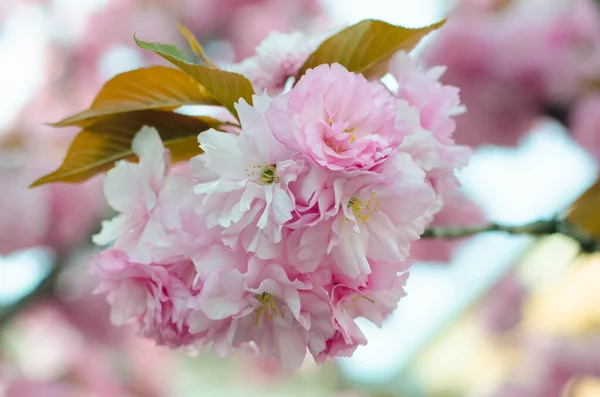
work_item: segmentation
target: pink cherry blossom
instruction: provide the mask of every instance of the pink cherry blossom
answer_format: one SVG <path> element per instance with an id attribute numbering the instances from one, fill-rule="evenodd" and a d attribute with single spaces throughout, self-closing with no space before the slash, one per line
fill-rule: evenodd
<path id="1" fill-rule="evenodd" d="M 384 319 L 388 317 L 396 307 L 400 299 L 406 295 L 403 288 L 408 277 L 408 273 L 404 272 L 410 264 L 402 263 L 396 265 L 388 264 L 381 264 L 375 268 L 379 270 L 369 275 L 365 286 L 356 288 L 349 287 L 343 284 L 334 284 L 331 289 L 331 301 L 333 309 L 335 334 L 333 338 L 329 339 L 326 348 L 316 358 L 318 363 L 340 356 L 349 357 L 359 345 L 365 345 L 368 341 L 354 320 L 358 317 L 366 318 L 381 327 Z"/>
<path id="2" fill-rule="evenodd" d="M 105 177 L 104 192 L 110 206 L 118 213 L 93 240 L 100 245 L 113 245 L 94 257 L 91 267 L 110 306 L 112 320 L 116 325 L 133 324 L 142 336 L 172 348 L 194 349 L 206 346 L 223 357 L 235 349 L 251 350 L 289 370 L 300 368 L 308 351 L 318 362 L 350 355 L 367 340 L 355 321 L 359 316 L 381 326 L 403 297 L 412 246 L 459 184 L 454 172 L 466 165 L 471 151 L 454 143 L 455 117 L 464 111 L 457 88 L 439 83 L 444 68 L 422 69 L 413 58 L 401 52 L 391 59 L 389 71 L 399 86 L 391 90 L 378 80 L 371 81 L 339 64 L 316 66 L 291 84 L 308 57 L 330 33 L 315 38 L 297 32 L 289 34 L 272 33 L 258 48 L 255 56 L 229 68 L 247 76 L 259 94 L 249 103 L 240 98 L 223 130 L 202 131 L 197 138 L 203 154 L 174 167 L 157 131 L 144 126 L 133 139 L 132 148 L 140 162 L 120 161 Z M 142 15 L 135 10 L 135 0 L 128 0 L 123 6 L 122 20 L 163 21 L 154 1 Z M 121 26 L 106 41 L 94 39 L 85 63 L 93 66 L 108 43 L 121 41 Z M 241 4 L 240 0 L 205 1 L 215 20 Z M 265 0 L 253 0 L 244 7 L 256 7 Z M 219 24 L 213 23 L 206 31 L 211 32 Z"/>
<path id="3" fill-rule="evenodd" d="M 434 200 L 434 192 L 425 180 L 425 173 L 412 161 L 410 156 L 404 153 L 397 153 L 373 171 L 345 175 L 340 173 L 332 175 L 328 190 L 333 191 L 332 207 L 328 212 L 326 219 L 310 227 L 294 230 L 289 237 L 291 244 L 288 254 L 292 263 L 297 265 L 300 271 L 313 271 L 320 265 L 330 262 L 335 272 L 359 282 L 371 272 L 370 261 L 392 263 L 404 261 L 408 254 L 410 243 L 419 239 L 424 227 L 428 209 Z"/>
<path id="4" fill-rule="evenodd" d="M 514 271 L 509 271 L 494 287 L 484 299 L 480 308 L 481 318 L 484 327 L 488 332 L 497 334 L 511 330 L 521 321 L 524 304 L 526 300 L 528 290 L 526 285 L 519 279 L 519 275 Z"/>
<path id="5" fill-rule="evenodd" d="M 209 276 L 204 280 L 198 300 L 200 310 L 190 314 L 190 331 L 202 336 L 205 344 L 210 344 L 218 354 L 228 354 L 231 347 L 239 347 L 249 343 L 254 344 L 262 357 L 278 360 L 285 369 L 295 369 L 302 365 L 308 347 L 315 355 L 325 348 L 326 341 L 334 332 L 330 322 L 331 310 L 325 292 L 318 293 L 318 287 L 312 284 L 308 278 L 301 279 L 289 277 L 283 267 L 273 262 L 264 262 L 254 256 L 247 259 L 218 249 L 211 254 L 216 255 L 224 266 L 209 272 Z M 208 259 L 205 264 L 212 268 L 213 264 Z"/>
<path id="6" fill-rule="evenodd" d="M 520 138 L 531 129 L 547 109 L 566 106 L 585 90 L 588 81 L 599 69 L 600 15 L 594 2 L 586 0 L 563 2 L 559 5 L 536 2 L 515 2 L 500 13 L 463 8 L 442 29 L 425 51 L 423 58 L 428 65 L 446 64 L 448 70 L 441 80 L 460 88 L 462 100 L 469 109 L 468 113 L 457 118 L 456 141 L 476 147 L 488 143 L 507 146 L 516 146 Z"/>
<path id="7" fill-rule="evenodd" d="M 197 247 L 212 240 L 211 235 L 202 226 L 202 221 L 195 213 L 196 198 L 193 192 L 193 183 L 187 167 L 181 167 L 171 172 L 169 151 L 165 149 L 156 130 L 144 127 L 133 140 L 132 149 L 140 158 L 140 163 L 120 162 L 107 174 L 104 189 L 109 205 L 119 213 L 114 219 L 103 222 L 101 232 L 93 237 L 96 244 L 104 245 L 114 241 L 113 247 L 126 251 L 134 260 L 145 263 L 156 261 L 174 261 L 189 258 Z"/>
<path id="8" fill-rule="evenodd" d="M 600 339 L 596 336 L 587 336 L 580 338 L 554 338 L 538 336 L 524 340 L 522 358 L 513 369 L 515 373 L 491 396 L 496 397 L 560 397 L 564 395 L 563 391 L 571 379 L 581 376 L 600 376 L 600 367 L 597 352 L 600 345 Z"/>
<path id="9" fill-rule="evenodd" d="M 66 382 L 43 382 L 24 379 L 19 379 L 10 383 L 6 391 L 6 397 L 81 397 L 80 390 Z"/>
<path id="10" fill-rule="evenodd" d="M 460 87 L 462 100 L 469 110 L 465 115 L 457 117 L 457 130 L 454 138 L 460 143 L 475 147 L 487 143 L 509 146 L 516 146 L 519 138 L 533 125 L 538 111 L 536 96 L 528 91 L 521 91 L 517 82 L 505 81 L 495 76 L 494 60 L 499 56 L 494 50 L 498 45 L 493 33 L 502 29 L 494 17 L 478 13 L 467 13 L 457 16 L 441 29 L 438 36 L 427 48 L 423 60 L 430 65 L 447 65 L 447 70 L 443 77 L 445 83 Z"/>
<path id="11" fill-rule="evenodd" d="M 198 183 L 194 190 L 200 197 L 201 206 L 200 211 L 206 218 L 207 226 L 211 228 L 218 227 L 223 228 L 221 235 L 225 244 L 232 247 L 240 245 L 247 251 L 255 252 L 260 258 L 273 258 L 281 252 L 282 226 L 293 217 L 294 199 L 287 185 L 296 179 L 306 168 L 305 160 L 293 157 L 295 153 L 275 140 L 263 116 L 270 100 L 267 96 L 254 96 L 254 108 L 242 100 L 236 106 L 242 125 L 242 131 L 238 134 L 210 130 L 200 134 L 199 141 L 204 153 L 194 158 L 191 163 L 194 175 Z"/>
<path id="12" fill-rule="evenodd" d="M 95 339 L 87 339 L 88 333 L 63 317 L 61 308 L 47 302 L 35 302 L 33 306 L 21 314 L 11 325 L 11 335 L 9 343 L 16 348 L 15 354 L 10 357 L 5 356 L 0 367 L 0 389 L 9 396 L 20 397 L 91 397 L 112 396 L 135 397 L 157 397 L 168 394 L 168 380 L 172 375 L 173 363 L 169 360 L 172 356 L 164 349 L 157 349 L 147 340 L 127 338 L 125 343 L 116 345 L 108 344 L 97 344 Z M 44 346 L 44 353 L 33 356 L 28 353 L 27 346 Z M 96 311 L 96 306 L 88 306 L 90 318 L 95 314 L 102 318 L 103 311 Z M 127 376 L 123 377 L 123 369 L 127 369 Z M 119 365 L 115 366 L 115 360 L 119 360 Z M 92 319 L 97 323 L 102 319 Z"/>
<path id="13" fill-rule="evenodd" d="M 143 128 L 136 136 L 132 143 L 132 150 L 140 159 L 139 164 L 122 161 L 114 168 L 108 172 L 104 188 L 105 195 L 110 206 L 121 213 L 111 220 L 102 222 L 102 231 L 94 237 L 94 243 L 105 246 L 115 240 L 114 247 L 127 250 L 131 250 L 136 246 L 153 211 L 158 205 L 160 192 L 164 184 L 165 176 L 168 171 L 169 161 L 169 154 L 165 149 L 157 131 L 150 128 Z"/>
<path id="14" fill-rule="evenodd" d="M 416 61 L 404 52 L 400 52 L 392 58 L 390 65 L 390 73 L 395 77 L 398 87 L 395 91 L 395 95 L 402 100 L 397 103 L 399 116 L 396 122 L 406 126 L 407 136 L 400 149 L 409 153 L 427 172 L 428 179 L 437 192 L 441 194 L 454 189 L 460 185 L 455 175 L 455 171 L 465 166 L 471 155 L 471 151 L 468 147 L 457 145 L 452 137 L 456 128 L 456 124 L 453 117 L 464 113 L 465 109 L 460 101 L 458 88 L 442 84 L 438 81 L 445 71 L 444 67 L 434 67 L 426 71 L 421 71 Z"/>
<path id="15" fill-rule="evenodd" d="M 295 76 L 309 56 L 319 45 L 323 39 L 316 37 L 312 37 L 300 32 L 294 32 L 286 34 L 272 31 L 267 38 L 256 48 L 256 55 L 246 59 L 240 63 L 231 67 L 232 71 L 242 74 L 251 81 L 256 91 L 261 92 L 267 91 L 272 94 L 280 93 L 283 89 L 288 78 Z"/>
<path id="16" fill-rule="evenodd" d="M 243 58 L 254 54 L 254 49 L 274 31 L 285 32 L 300 28 L 304 30 L 309 26 L 321 28 L 329 23 L 329 16 L 324 13 L 324 8 L 319 0 L 305 0 L 289 1 L 285 3 L 275 0 L 264 0 L 254 1 L 254 6 L 248 7 L 248 1 L 235 0 L 237 4 L 234 15 L 230 17 L 229 31 L 226 36 L 236 47 L 236 58 Z M 219 0 L 212 0 L 221 4 Z M 231 13 L 231 7 L 227 12 Z"/>
<path id="17" fill-rule="evenodd" d="M 465 113 L 466 109 L 460 102 L 458 87 L 440 84 L 439 80 L 446 70 L 444 67 L 437 66 L 424 71 L 420 70 L 417 61 L 405 52 L 399 52 L 390 61 L 389 70 L 396 80 L 398 87 L 395 93 L 398 98 L 404 99 L 412 106 L 419 110 L 421 126 L 425 129 L 431 131 L 437 139 L 449 138 L 456 128 L 453 116 Z"/>
<path id="18" fill-rule="evenodd" d="M 301 152 L 318 165 L 333 171 L 368 169 L 382 162 L 393 153 L 403 139 L 404 131 L 399 131 L 394 124 L 396 113 L 395 100 L 381 84 L 369 82 L 362 76 L 349 72 L 339 64 L 319 66 L 308 71 L 291 91 L 275 99 L 266 113 L 267 120 L 276 138 L 290 149 Z"/>
<path id="19" fill-rule="evenodd" d="M 115 249 L 108 249 L 96 256 L 92 263 L 92 271 L 100 278 L 101 282 L 98 292 L 106 292 L 108 301 L 111 305 L 111 320 L 116 325 L 123 325 L 133 323 L 138 324 L 140 334 L 153 339 L 159 344 L 164 344 L 175 347 L 190 343 L 193 339 L 188 327 L 187 321 L 189 303 L 193 296 L 191 285 L 194 277 L 193 264 L 189 262 L 166 265 L 155 264 L 147 265 L 134 262 L 122 251 Z"/>

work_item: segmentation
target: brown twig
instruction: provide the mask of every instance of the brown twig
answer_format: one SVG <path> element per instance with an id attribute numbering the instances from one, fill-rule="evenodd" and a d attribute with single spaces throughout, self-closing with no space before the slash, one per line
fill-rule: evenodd
<path id="1" fill-rule="evenodd" d="M 447 228 L 442 227 L 436 228 L 429 228 L 422 234 L 421 238 L 455 239 L 467 237 L 486 232 L 502 232 L 515 235 L 545 236 L 558 233 L 562 234 L 578 242 L 583 252 L 597 252 L 600 248 L 600 244 L 593 238 L 577 228 L 565 221 L 560 219 L 538 221 L 521 226 L 507 226 L 494 223 L 483 225 Z"/>

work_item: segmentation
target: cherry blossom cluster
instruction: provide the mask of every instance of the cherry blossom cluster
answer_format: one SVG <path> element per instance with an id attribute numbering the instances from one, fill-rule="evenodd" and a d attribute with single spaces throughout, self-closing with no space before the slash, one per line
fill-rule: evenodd
<path id="1" fill-rule="evenodd" d="M 248 347 L 292 370 L 300 367 L 308 350 L 318 363 L 340 356 L 350 356 L 357 347 L 368 342 L 354 320 L 361 316 L 380 326 L 404 294 L 410 263 L 410 248 L 444 204 L 444 197 L 459 185 L 454 171 L 467 164 L 471 150 L 453 143 L 454 116 L 463 112 L 457 89 L 437 82 L 444 68 L 421 69 L 415 59 L 401 51 L 389 61 L 389 72 L 397 84 L 390 88 L 377 79 L 370 81 L 338 64 L 324 64 L 307 71 L 292 88 L 284 82 L 297 73 L 310 53 L 311 40 L 297 47 L 300 34 L 270 36 L 257 55 L 232 68 L 246 71 L 257 92 L 251 104 L 241 99 L 234 105 L 241 124 L 225 132 L 213 129 L 200 133 L 198 139 L 202 153 L 187 163 L 171 165 L 169 154 L 155 129 L 144 127 L 135 137 L 132 147 L 140 163 L 121 162 L 107 174 L 104 190 L 108 202 L 118 215 L 105 223 L 94 241 L 100 245 L 112 245 L 93 259 L 93 271 L 101 280 L 100 290 L 106 292 L 114 324 L 136 323 L 140 334 L 170 347 L 211 347 L 218 355 L 227 356 L 233 348 Z"/>
<path id="2" fill-rule="evenodd" d="M 518 146 L 520 139 L 543 118 L 549 115 L 567 123 L 577 141 L 600 160 L 600 149 L 597 142 L 598 101 L 594 99 L 594 84 L 600 71 L 600 14 L 597 1 L 591 0 L 518 0 L 507 2 L 488 0 L 466 0 L 426 49 L 422 60 L 430 65 L 444 64 L 449 69 L 441 81 L 460 87 L 462 100 L 469 109 L 468 114 L 458 118 L 456 142 L 474 147 L 489 144 L 505 146 Z M 501 11 L 493 11 L 492 3 L 505 3 Z M 481 7 L 488 2 L 488 9 Z"/>

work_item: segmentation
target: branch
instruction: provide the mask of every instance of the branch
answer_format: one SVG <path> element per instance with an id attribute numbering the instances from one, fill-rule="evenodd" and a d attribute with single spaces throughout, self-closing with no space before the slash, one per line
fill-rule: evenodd
<path id="1" fill-rule="evenodd" d="M 591 236 L 565 221 L 557 218 L 552 220 L 538 221 L 521 226 L 507 226 L 494 223 L 478 226 L 472 226 L 452 228 L 429 228 L 422 234 L 421 238 L 455 239 L 467 237 L 486 232 L 501 232 L 516 235 L 544 236 L 559 233 L 571 238 L 578 242 L 583 252 L 590 253 L 600 251 L 600 244 Z"/>
<path id="2" fill-rule="evenodd" d="M 62 269 L 62 261 L 57 260 L 50 271 L 31 292 L 13 304 L 0 311 L 0 332 L 4 326 L 8 324 L 13 317 L 32 303 L 37 300 L 52 295 L 56 281 Z"/>

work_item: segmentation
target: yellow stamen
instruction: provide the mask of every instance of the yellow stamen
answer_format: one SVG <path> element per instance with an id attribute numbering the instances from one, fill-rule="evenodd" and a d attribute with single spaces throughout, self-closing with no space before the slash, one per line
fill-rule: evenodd
<path id="1" fill-rule="evenodd" d="M 276 173 L 276 165 L 274 164 L 264 166 L 262 165 L 250 165 L 245 168 L 246 176 L 254 182 L 258 184 L 263 186 L 272 184 L 278 182 L 278 179 Z"/>
<path id="2" fill-rule="evenodd" d="M 350 127 L 352 128 L 347 128 L 343 131 L 346 133 L 349 133 L 350 135 L 350 137 L 349 142 L 352 143 L 356 140 L 356 136 L 351 133 L 356 130 L 356 127 Z"/>
<path id="3" fill-rule="evenodd" d="M 364 295 L 357 295 L 353 297 L 352 300 L 355 301 L 359 298 L 362 298 L 374 304 L 375 302 L 374 300 Z"/>
<path id="4" fill-rule="evenodd" d="M 269 185 L 275 182 L 277 182 L 277 177 L 275 171 L 276 166 L 275 164 L 271 164 L 266 167 L 263 170 L 261 174 L 261 178 L 263 183 L 263 185 Z"/>
<path id="5" fill-rule="evenodd" d="M 266 292 L 261 293 L 263 294 L 257 295 L 257 299 L 262 305 L 256 310 L 256 314 L 254 326 L 259 326 L 259 321 L 261 316 L 267 316 L 268 319 L 271 319 L 275 316 L 279 315 L 279 311 L 274 297 L 270 294 Z"/>
<path id="6" fill-rule="evenodd" d="M 381 202 L 375 200 L 376 193 L 372 191 L 370 199 L 365 202 L 365 201 L 353 196 L 350 199 L 348 203 L 348 207 L 352 209 L 353 214 L 357 221 L 361 222 L 363 224 L 367 223 L 371 216 L 371 212 L 377 212 L 377 208 Z"/>

